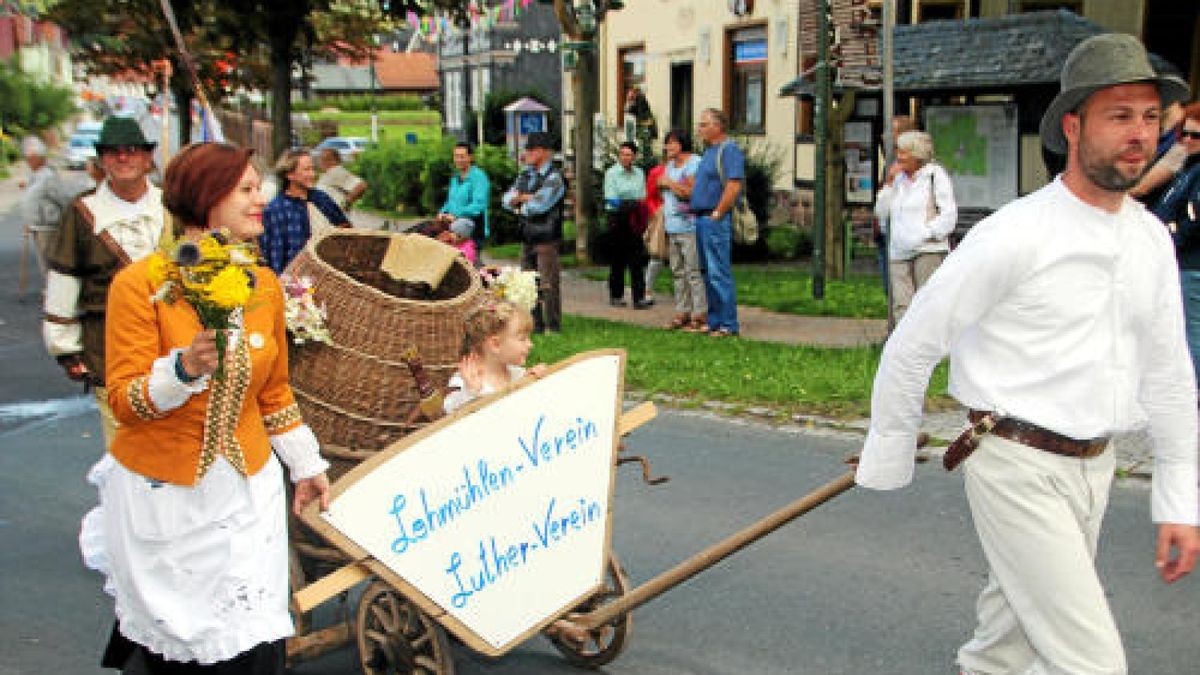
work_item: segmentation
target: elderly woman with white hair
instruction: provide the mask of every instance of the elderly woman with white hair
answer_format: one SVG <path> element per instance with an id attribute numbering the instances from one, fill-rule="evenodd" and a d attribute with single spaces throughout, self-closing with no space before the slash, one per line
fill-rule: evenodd
<path id="1" fill-rule="evenodd" d="M 897 159 L 888 172 L 884 186 L 877 195 L 875 211 L 881 222 L 886 219 L 889 237 L 889 264 L 892 299 L 893 320 L 898 323 L 911 303 L 913 295 L 926 282 L 949 252 L 949 238 L 957 221 L 957 211 L 951 179 L 945 169 L 933 161 L 933 142 L 928 133 L 908 130 L 897 138 Z"/>

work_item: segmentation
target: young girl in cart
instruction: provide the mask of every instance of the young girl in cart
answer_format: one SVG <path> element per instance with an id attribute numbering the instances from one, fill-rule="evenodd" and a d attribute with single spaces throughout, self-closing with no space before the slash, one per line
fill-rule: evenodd
<path id="1" fill-rule="evenodd" d="M 501 298 L 488 300 L 466 317 L 465 332 L 459 368 L 450 378 L 443 406 L 447 415 L 479 397 L 502 390 L 525 377 L 540 377 L 547 367 L 541 363 L 526 369 L 524 365 L 532 345 L 531 336 L 533 321 L 530 311 L 511 300 Z"/>
<path id="2" fill-rule="evenodd" d="M 524 366 L 532 345 L 530 337 L 533 329 L 531 310 L 538 300 L 537 273 L 511 267 L 501 268 L 489 266 L 480 270 L 482 280 L 491 296 L 466 317 L 459 368 L 450 379 L 442 408 L 448 415 L 478 397 L 502 390 L 524 377 L 541 377 L 547 366 L 539 364 L 527 370 Z"/>

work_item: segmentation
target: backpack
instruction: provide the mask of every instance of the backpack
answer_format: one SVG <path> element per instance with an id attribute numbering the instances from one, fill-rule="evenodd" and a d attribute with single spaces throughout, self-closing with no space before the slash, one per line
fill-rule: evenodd
<path id="1" fill-rule="evenodd" d="M 759 226 L 757 217 L 750 208 L 745 197 L 745 185 L 736 198 L 731 213 L 733 239 L 735 243 L 745 245 L 755 243 L 759 237 Z M 723 189 L 726 182 L 722 164 L 722 154 L 729 140 L 719 146 L 716 159 L 717 169 Z"/>

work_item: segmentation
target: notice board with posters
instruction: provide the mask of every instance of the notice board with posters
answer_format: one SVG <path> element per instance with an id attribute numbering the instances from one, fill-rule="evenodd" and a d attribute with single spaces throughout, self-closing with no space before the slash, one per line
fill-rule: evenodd
<path id="1" fill-rule="evenodd" d="M 924 128 L 933 138 L 935 159 L 947 170 L 953 182 L 955 198 L 959 207 L 997 209 L 1018 197 L 1019 173 L 1017 108 L 1013 103 L 958 106 L 929 106 L 924 109 Z"/>

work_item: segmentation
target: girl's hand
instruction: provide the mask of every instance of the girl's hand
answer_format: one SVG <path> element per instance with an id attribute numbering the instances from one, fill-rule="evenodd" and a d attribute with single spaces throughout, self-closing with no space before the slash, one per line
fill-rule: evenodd
<path id="1" fill-rule="evenodd" d="M 464 383 L 464 390 L 470 394 L 475 394 L 481 391 L 484 378 L 484 374 L 482 361 L 479 355 L 471 352 L 460 359 L 459 366 L 459 371 Z"/>
<path id="2" fill-rule="evenodd" d="M 192 377 L 199 377 L 206 374 L 211 374 L 216 370 L 218 363 L 218 351 L 216 343 L 216 331 L 212 329 L 207 329 L 197 333 L 194 338 L 192 344 L 181 353 L 180 358 L 183 366 L 188 375 Z"/>
<path id="3" fill-rule="evenodd" d="M 315 499 L 319 499 L 321 512 L 328 510 L 329 502 L 329 483 L 327 475 L 323 472 L 312 477 L 301 480 L 295 484 L 293 507 L 293 512 L 298 516 L 305 507 Z"/>
<path id="4" fill-rule="evenodd" d="M 548 369 L 547 365 L 543 363 L 540 363 L 530 367 L 526 372 L 525 375 L 535 379 L 539 379 L 545 375 Z"/>

